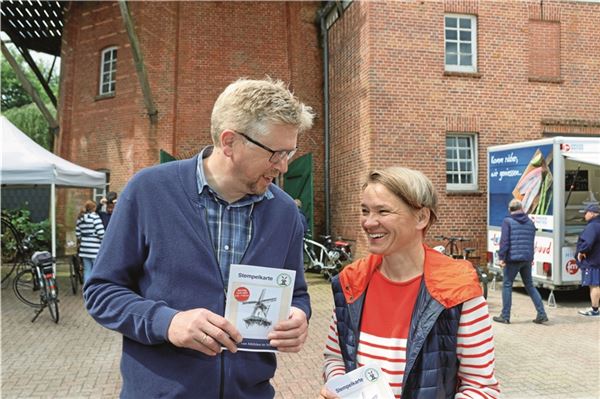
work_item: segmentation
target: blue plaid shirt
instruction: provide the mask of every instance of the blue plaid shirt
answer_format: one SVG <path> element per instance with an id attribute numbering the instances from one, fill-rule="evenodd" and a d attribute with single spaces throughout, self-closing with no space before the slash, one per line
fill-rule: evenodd
<path id="1" fill-rule="evenodd" d="M 225 287 L 227 290 L 230 266 L 240 262 L 247 248 L 252 236 L 252 213 L 254 204 L 265 199 L 272 199 L 273 195 L 268 188 L 263 195 L 246 195 L 239 200 L 231 204 L 221 198 L 208 184 L 204 173 L 202 160 L 209 156 L 214 148 L 210 146 L 203 149 L 198 158 L 196 174 L 198 189 L 200 200 L 206 209 L 208 226 L 213 246 L 220 268 Z"/>

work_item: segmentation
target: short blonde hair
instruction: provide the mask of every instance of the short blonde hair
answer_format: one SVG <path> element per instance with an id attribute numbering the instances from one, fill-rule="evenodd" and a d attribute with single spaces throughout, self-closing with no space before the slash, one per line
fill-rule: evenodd
<path id="1" fill-rule="evenodd" d="M 385 169 L 371 171 L 368 175 L 367 179 L 362 188 L 363 190 L 370 184 L 377 183 L 381 184 L 401 200 L 416 211 L 426 208 L 430 210 L 430 216 L 425 232 L 437 221 L 437 214 L 438 198 L 436 190 L 431 182 L 422 172 L 408 168 L 402 167 L 390 167 Z"/>
<path id="2" fill-rule="evenodd" d="M 218 146 L 221 132 L 226 129 L 230 129 L 252 135 L 266 134 L 267 125 L 271 123 L 296 126 L 299 133 L 311 128 L 314 116 L 312 108 L 299 101 L 281 80 L 274 80 L 268 78 L 263 80 L 240 79 L 230 84 L 219 96 L 214 105 L 211 118 L 211 134 L 214 145 Z"/>

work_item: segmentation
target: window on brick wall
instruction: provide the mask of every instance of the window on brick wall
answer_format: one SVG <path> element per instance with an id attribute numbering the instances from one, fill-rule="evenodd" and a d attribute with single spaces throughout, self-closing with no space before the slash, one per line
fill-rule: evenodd
<path id="1" fill-rule="evenodd" d="M 103 95 L 114 94 L 116 89 L 116 75 L 117 53 L 117 47 L 111 47 L 102 51 L 101 55 L 100 74 L 99 95 Z"/>
<path id="2" fill-rule="evenodd" d="M 99 172 L 104 172 L 106 175 L 106 185 L 102 188 L 94 188 L 93 191 L 93 201 L 97 203 L 96 204 L 100 203 L 100 200 L 106 196 L 109 190 L 110 184 L 110 172 L 106 169 L 100 169 Z"/>
<path id="3" fill-rule="evenodd" d="M 469 134 L 462 133 L 458 134 L 448 134 L 446 137 L 446 178 L 448 191 L 473 191 L 477 190 L 477 142 L 475 134 Z"/>
<path id="4" fill-rule="evenodd" d="M 468 15 L 446 14 L 445 17 L 445 70 L 459 72 L 477 72 L 477 17 Z"/>
<path id="5" fill-rule="evenodd" d="M 560 23 L 555 21 L 529 20 L 529 78 L 533 80 L 556 80 L 560 79 Z"/>

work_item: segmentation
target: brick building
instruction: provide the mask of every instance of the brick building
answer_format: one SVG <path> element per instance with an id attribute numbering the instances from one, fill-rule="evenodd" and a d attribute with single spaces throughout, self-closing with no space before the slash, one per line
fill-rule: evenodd
<path id="1" fill-rule="evenodd" d="M 439 222 L 431 231 L 429 238 L 439 234 L 469 236 L 483 252 L 485 247 L 486 211 L 486 149 L 491 145 L 538 139 L 553 135 L 600 135 L 600 41 L 600 4 L 574 1 L 448 1 L 352 2 L 329 28 L 329 67 L 331 138 L 331 178 L 332 226 L 336 234 L 359 239 L 358 248 L 366 247 L 358 222 L 360 177 L 372 168 L 399 165 L 420 169 L 433 180 L 440 195 Z"/>
<path id="2" fill-rule="evenodd" d="M 299 156 L 310 151 L 316 159 L 322 159 L 322 67 L 316 18 L 319 2 L 128 2 L 129 9 L 139 42 L 158 119 L 154 124 L 150 122 L 128 37 L 118 2 L 70 2 L 64 10 L 64 27 L 62 35 L 60 100 L 59 109 L 61 131 L 56 150 L 61 156 L 97 170 L 110 172 L 110 190 L 120 192 L 133 174 L 142 168 L 158 163 L 161 148 L 176 157 L 191 156 L 212 142 L 210 138 L 210 115 L 217 96 L 228 84 L 240 77 L 262 78 L 267 75 L 288 82 L 296 95 L 316 110 L 317 116 L 313 129 L 299 138 Z M 77 207 L 89 196 L 89 192 L 69 192 L 61 193 L 67 231 L 74 222 Z M 322 163 L 315 167 L 315 189 L 318 204 L 322 204 L 323 174 Z"/>
<path id="3" fill-rule="evenodd" d="M 486 220 L 486 148 L 491 145 L 542 138 L 551 135 L 600 135 L 600 4 L 580 1 L 532 1 L 506 2 L 467 0 L 432 1 L 342 2 L 325 4 L 311 2 L 129 2 L 158 114 L 158 123 L 150 124 L 117 2 L 71 2 L 65 12 L 62 49 L 59 155 L 86 166 L 110 171 L 111 189 L 120 191 L 134 172 L 157 162 L 159 148 L 176 155 L 191 154 L 209 142 L 209 120 L 212 103 L 224 86 L 239 76 L 261 77 L 267 74 L 289 82 L 297 95 L 317 110 L 318 118 L 313 129 L 300 138 L 300 155 L 312 151 L 314 158 L 316 229 L 357 240 L 358 253 L 364 253 L 365 244 L 358 221 L 360 184 L 367 170 L 390 165 L 404 165 L 422 170 L 432 179 L 440 194 L 440 221 L 430 234 L 465 235 L 484 243 Z M 102 64 L 110 70 L 113 55 L 117 56 L 115 79 L 100 84 Z M 63 194 L 67 221 L 74 218 L 69 212 L 81 198 Z M 320 38 L 319 10 L 326 7 L 323 21 L 328 33 Z M 328 127 L 324 122 L 328 110 Z"/>

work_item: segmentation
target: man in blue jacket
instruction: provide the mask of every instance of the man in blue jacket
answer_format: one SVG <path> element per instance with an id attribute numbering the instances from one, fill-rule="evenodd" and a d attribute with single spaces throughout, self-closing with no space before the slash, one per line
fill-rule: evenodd
<path id="1" fill-rule="evenodd" d="M 85 287 L 86 306 L 91 316 L 101 324 L 123 335 L 121 398 L 267 398 L 275 396 L 270 381 L 275 372 L 276 361 L 274 353 L 238 351 L 236 344 L 243 340 L 240 332 L 224 315 L 230 264 L 235 263 L 296 270 L 296 277 L 289 319 L 275 325 L 268 337 L 270 344 L 281 352 L 298 352 L 305 342 L 311 309 L 303 272 L 302 245 L 303 227 L 293 199 L 271 182 L 287 170 L 289 160 L 297 150 L 297 134 L 312 127 L 313 111 L 296 98 L 281 81 L 240 79 L 227 87 L 216 100 L 211 117 L 211 134 L 214 145 L 205 148 L 195 158 L 165 164 L 143 170 L 135 175 L 122 193 L 92 274 Z"/>
<path id="2" fill-rule="evenodd" d="M 590 290 L 591 308 L 583 311 L 579 311 L 579 314 L 586 316 L 600 316 L 600 311 L 599 309 L 600 301 L 600 208 L 599 204 L 590 204 L 585 209 L 584 219 L 588 223 L 578 239 L 576 248 L 577 252 L 577 258 L 582 274 L 582 286 L 589 286 Z"/>
<path id="3" fill-rule="evenodd" d="M 499 252 L 500 265 L 503 269 L 502 311 L 500 316 L 494 316 L 493 320 L 500 323 L 509 324 L 512 299 L 512 287 L 517 274 L 520 274 L 525 288 L 535 307 L 538 316 L 532 321 L 538 325 L 548 321 L 540 294 L 533 285 L 532 276 L 532 263 L 534 256 L 535 225 L 523 210 L 522 202 L 514 198 L 509 204 L 510 215 L 504 219 L 501 229 L 500 247 Z"/>

